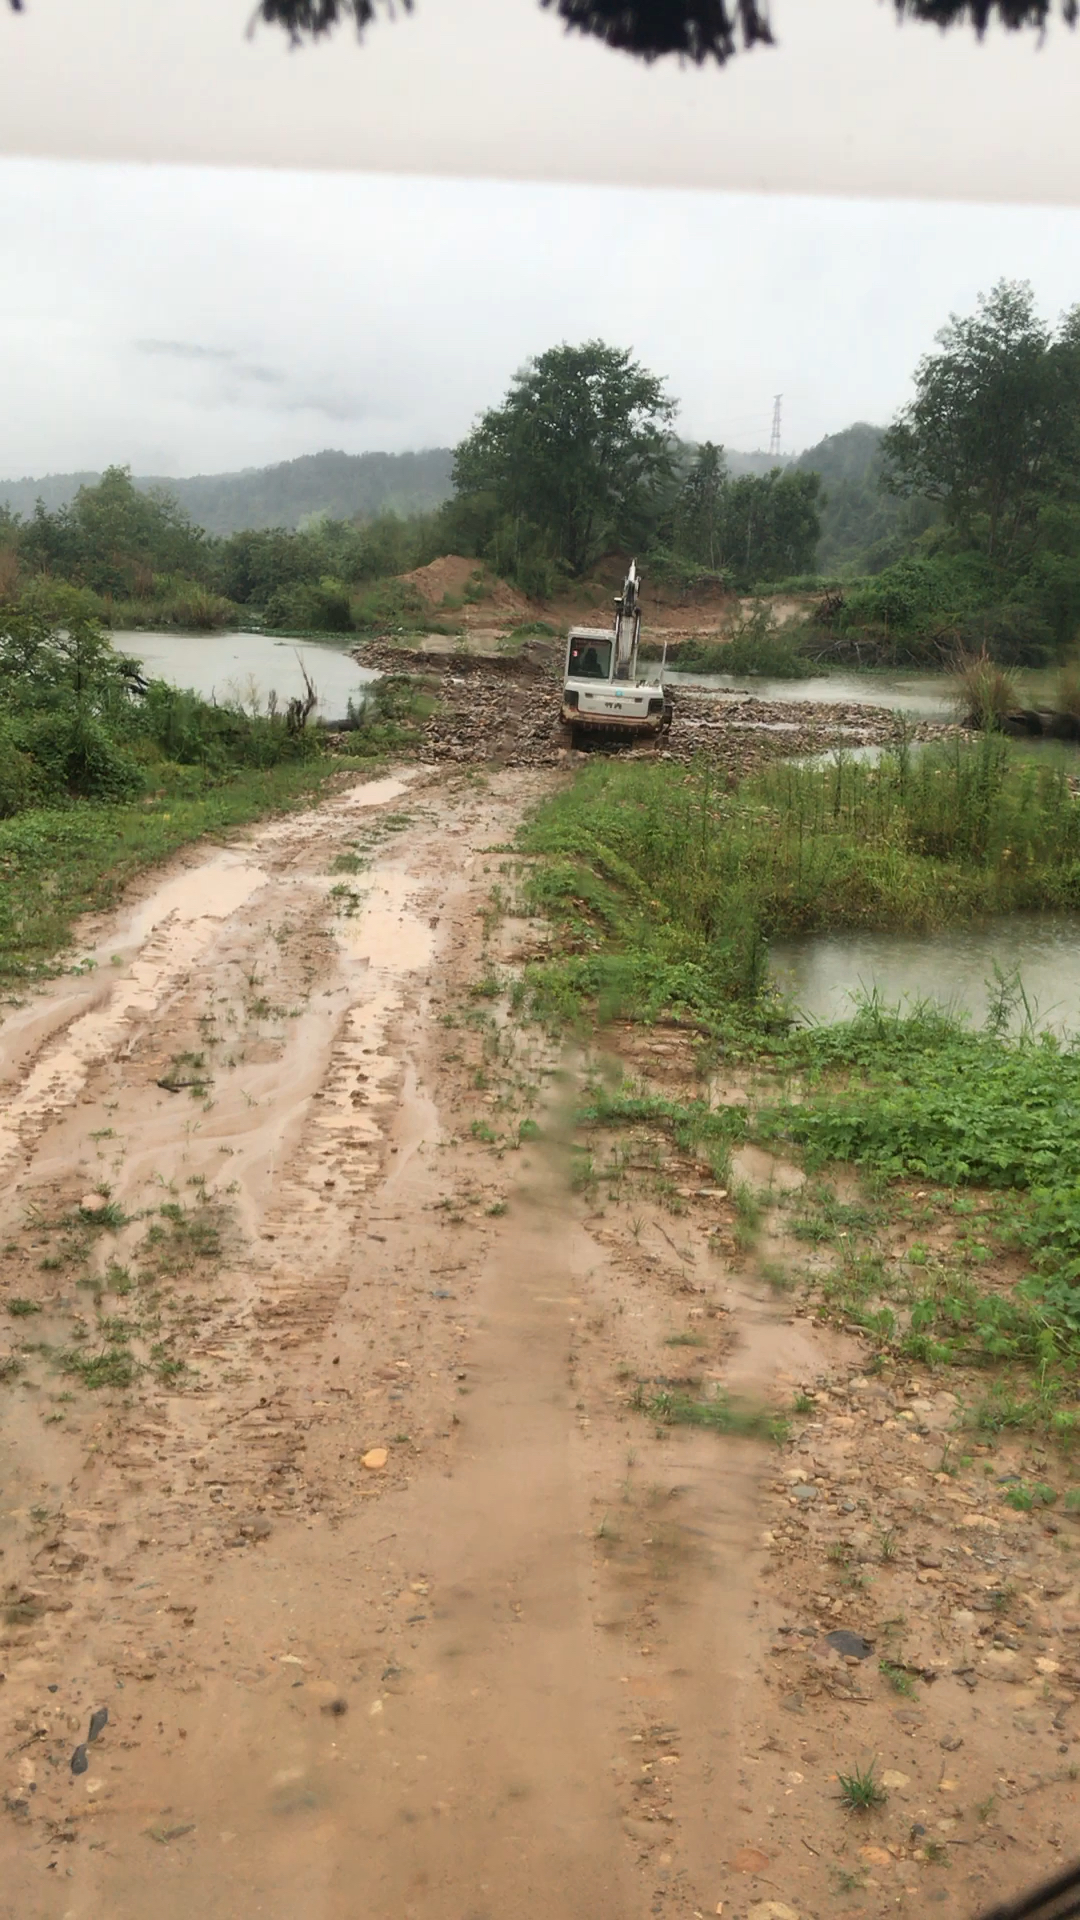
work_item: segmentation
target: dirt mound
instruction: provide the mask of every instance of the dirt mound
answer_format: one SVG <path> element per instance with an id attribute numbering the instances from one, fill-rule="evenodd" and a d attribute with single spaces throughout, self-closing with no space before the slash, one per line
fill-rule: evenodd
<path id="1" fill-rule="evenodd" d="M 642 591 L 643 637 L 658 632 L 673 635 L 711 636 L 728 631 L 741 612 L 738 596 L 712 582 L 687 588 L 655 582 L 645 577 Z M 580 581 L 555 597 L 546 608 L 546 618 L 563 628 L 575 624 L 608 626 L 614 618 L 614 598 L 621 587 L 625 572 L 624 563 L 601 562 L 587 580 Z"/>
<path id="2" fill-rule="evenodd" d="M 521 593 L 496 576 L 474 558 L 451 554 L 441 556 L 424 566 L 400 576 L 402 584 L 413 587 L 434 612 L 451 612 L 459 616 L 465 625 L 479 624 L 512 627 L 526 624 L 537 616 L 535 610 Z"/>

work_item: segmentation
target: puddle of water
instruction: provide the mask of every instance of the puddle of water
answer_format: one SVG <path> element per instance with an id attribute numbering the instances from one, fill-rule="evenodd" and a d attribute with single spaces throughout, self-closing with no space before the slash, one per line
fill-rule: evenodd
<path id="1" fill-rule="evenodd" d="M 374 671 L 360 667 L 347 651 L 354 639 L 343 636 L 341 642 L 281 639 L 257 633 L 233 632 L 198 635 L 169 632 L 135 631 L 115 634 L 116 649 L 138 659 L 152 676 L 222 703 L 237 698 L 249 706 L 253 698 L 263 705 L 271 690 L 277 693 L 280 705 L 305 691 L 300 662 L 305 664 L 319 695 L 316 711 L 322 719 L 332 720 L 345 717 L 349 697 L 359 704 L 366 684 L 379 677 Z"/>
<path id="2" fill-rule="evenodd" d="M 353 925 L 346 922 L 340 932 L 340 941 L 344 950 L 353 957 L 399 972 L 417 971 L 428 965 L 433 949 L 432 929 L 408 908 L 411 889 L 409 877 L 403 872 L 382 868 L 365 895 L 361 911 Z"/>
<path id="3" fill-rule="evenodd" d="M 392 776 L 353 787 L 343 798 L 343 810 L 362 809 L 382 804 L 401 797 L 408 792 L 409 780 Z"/>
<path id="4" fill-rule="evenodd" d="M 222 919 L 242 906 L 266 881 L 266 872 L 240 855 L 223 851 L 212 860 L 174 876 L 158 887 L 150 897 L 137 906 L 123 933 L 124 940 L 142 940 L 174 913 L 180 920 L 191 921 L 203 918 Z"/>
<path id="5" fill-rule="evenodd" d="M 205 864 L 167 880 L 137 908 L 122 933 L 112 941 L 113 950 L 148 940 L 124 974 L 112 975 L 102 987 L 100 1002 L 72 1020 L 54 1044 L 47 1047 L 5 1107 L 0 1127 L 0 1166 L 19 1149 L 21 1128 L 55 1110 L 72 1105 L 84 1087 L 91 1067 L 117 1049 L 131 1015 L 153 1013 L 171 982 L 190 968 L 213 939 L 217 923 L 239 908 L 265 883 L 266 875 L 260 868 L 225 850 Z M 18 1021 L 5 1032 L 5 1051 L 18 1040 Z"/>
<path id="6" fill-rule="evenodd" d="M 1080 916 L 1020 916 L 991 924 L 924 935 L 840 933 L 774 944 L 770 957 L 772 977 L 808 1021 L 834 1021 L 851 1017 L 857 996 L 876 989 L 888 1005 L 909 1006 L 927 998 L 968 1016 L 978 1025 L 985 1019 L 994 989 L 994 964 L 1006 975 L 1018 970 L 1036 1025 L 1059 1032 L 1080 1032 Z M 1016 1030 L 1024 1023 L 1024 1008 L 1019 1006 L 1011 1023 Z"/>

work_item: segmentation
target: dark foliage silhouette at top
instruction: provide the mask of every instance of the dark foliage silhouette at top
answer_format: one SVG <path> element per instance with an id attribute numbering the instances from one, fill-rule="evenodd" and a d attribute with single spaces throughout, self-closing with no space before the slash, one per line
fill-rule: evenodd
<path id="1" fill-rule="evenodd" d="M 766 0 L 540 0 L 572 28 L 647 60 L 672 53 L 698 64 L 711 60 L 723 65 L 740 47 L 776 44 Z M 981 37 L 991 25 L 1043 32 L 1055 13 L 1070 27 L 1076 23 L 1080 0 L 993 0 L 893 0 L 898 17 L 947 28 L 965 25 Z M 412 10 L 411 0 L 356 0 L 257 0 L 252 22 L 280 26 L 297 42 L 324 35 L 350 21 L 360 32 L 372 23 L 380 9 L 388 16 Z M 25 12 L 32 0 L 8 0 L 12 11 Z"/>

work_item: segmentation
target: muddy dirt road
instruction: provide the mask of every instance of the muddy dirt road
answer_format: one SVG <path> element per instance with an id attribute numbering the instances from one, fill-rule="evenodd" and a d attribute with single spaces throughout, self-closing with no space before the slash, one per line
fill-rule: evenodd
<path id="1" fill-rule="evenodd" d="M 526 1912 L 558 1920 L 735 1914 L 789 1920 L 832 1907 L 842 1878 L 850 1914 L 922 1902 L 923 1815 L 981 1709 L 942 1666 L 939 1711 L 892 1699 L 821 1639 L 863 1602 L 816 1592 L 839 1570 L 818 1520 L 854 1527 L 862 1418 L 856 1348 L 766 1297 L 735 1253 L 730 1205 L 699 1173 L 678 1218 L 655 1195 L 573 1193 L 561 1120 L 573 1071 L 486 993 L 493 962 L 511 975 L 540 932 L 492 907 L 507 840 L 548 774 L 515 770 L 485 778 L 416 768 L 341 789 L 321 806 L 180 862 L 85 935 L 97 964 L 11 1009 L 2 1029 L 2 1348 L 3 1791 L 0 1915 L 29 1919 L 497 1920 Z M 824 1395 L 784 1477 L 765 1443 L 659 1428 L 635 1408 L 628 1381 L 678 1382 L 688 1347 L 697 1377 L 790 1399 L 797 1383 Z M 837 1805 L 836 1766 L 904 1749 L 887 1819 L 858 1829 Z M 1005 1878 L 1034 1878 L 1046 1853 L 1018 1829 Z M 939 1897 L 971 1911 L 988 1876 L 982 1867 Z M 908 1445 L 893 1476 L 911 1486 L 933 1466 Z M 979 1781 L 1004 1767 L 1004 1732 L 981 1755 Z M 1000 1851 L 1001 1833 L 986 1822 L 971 1842 Z M 800 1648 L 811 1679 L 791 1680 Z"/>
<path id="2" fill-rule="evenodd" d="M 693 1721 L 697 1774 L 725 1797 L 748 1591 L 736 1545 L 747 1523 L 748 1482 L 717 1475 L 715 1447 L 679 1451 L 679 1525 L 655 1530 L 686 1564 L 680 1588 L 685 1671 L 658 1681 L 648 1650 L 651 1538 L 610 1570 L 594 1539 L 603 1509 L 636 1511 L 625 1413 L 601 1434 L 576 1381 L 578 1351 L 624 1303 L 554 1159 L 533 1141 L 499 1157 L 464 1116 L 485 1110 L 470 1052 L 485 1035 L 468 1021 L 497 846 L 512 830 L 537 776 L 507 775 L 480 789 L 409 772 L 345 791 L 314 813 L 265 827 L 242 845 L 194 855 L 91 935 L 99 966 L 13 1011 L 4 1030 L 5 1291 L 18 1302 L 4 1403 L 5 1715 L 12 1730 L 1 1910 L 21 1915 L 175 1914 L 480 1916 L 537 1904 L 550 1916 L 646 1912 L 658 1891 L 681 1884 L 670 1845 L 645 1883 L 625 1824 L 626 1774 L 645 1777 L 666 1809 Z M 515 1054 L 524 1113 L 536 1111 L 550 1063 Z M 704 1668 L 727 1696 L 716 1724 L 696 1707 Z M 70 1770 L 91 1712 L 105 1705 L 109 1724 Z M 702 1827 L 693 1869 L 708 1894 L 711 1841 Z"/>

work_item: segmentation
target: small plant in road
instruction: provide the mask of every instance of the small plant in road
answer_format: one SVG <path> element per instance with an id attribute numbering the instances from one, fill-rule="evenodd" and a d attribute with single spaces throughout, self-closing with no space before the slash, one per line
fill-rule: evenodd
<path id="1" fill-rule="evenodd" d="M 841 1800 L 848 1809 L 855 1812 L 869 1811 L 884 1804 L 887 1799 L 887 1793 L 876 1778 L 874 1772 L 874 1764 L 872 1760 L 865 1768 L 856 1767 L 851 1774 L 837 1774 Z"/>

